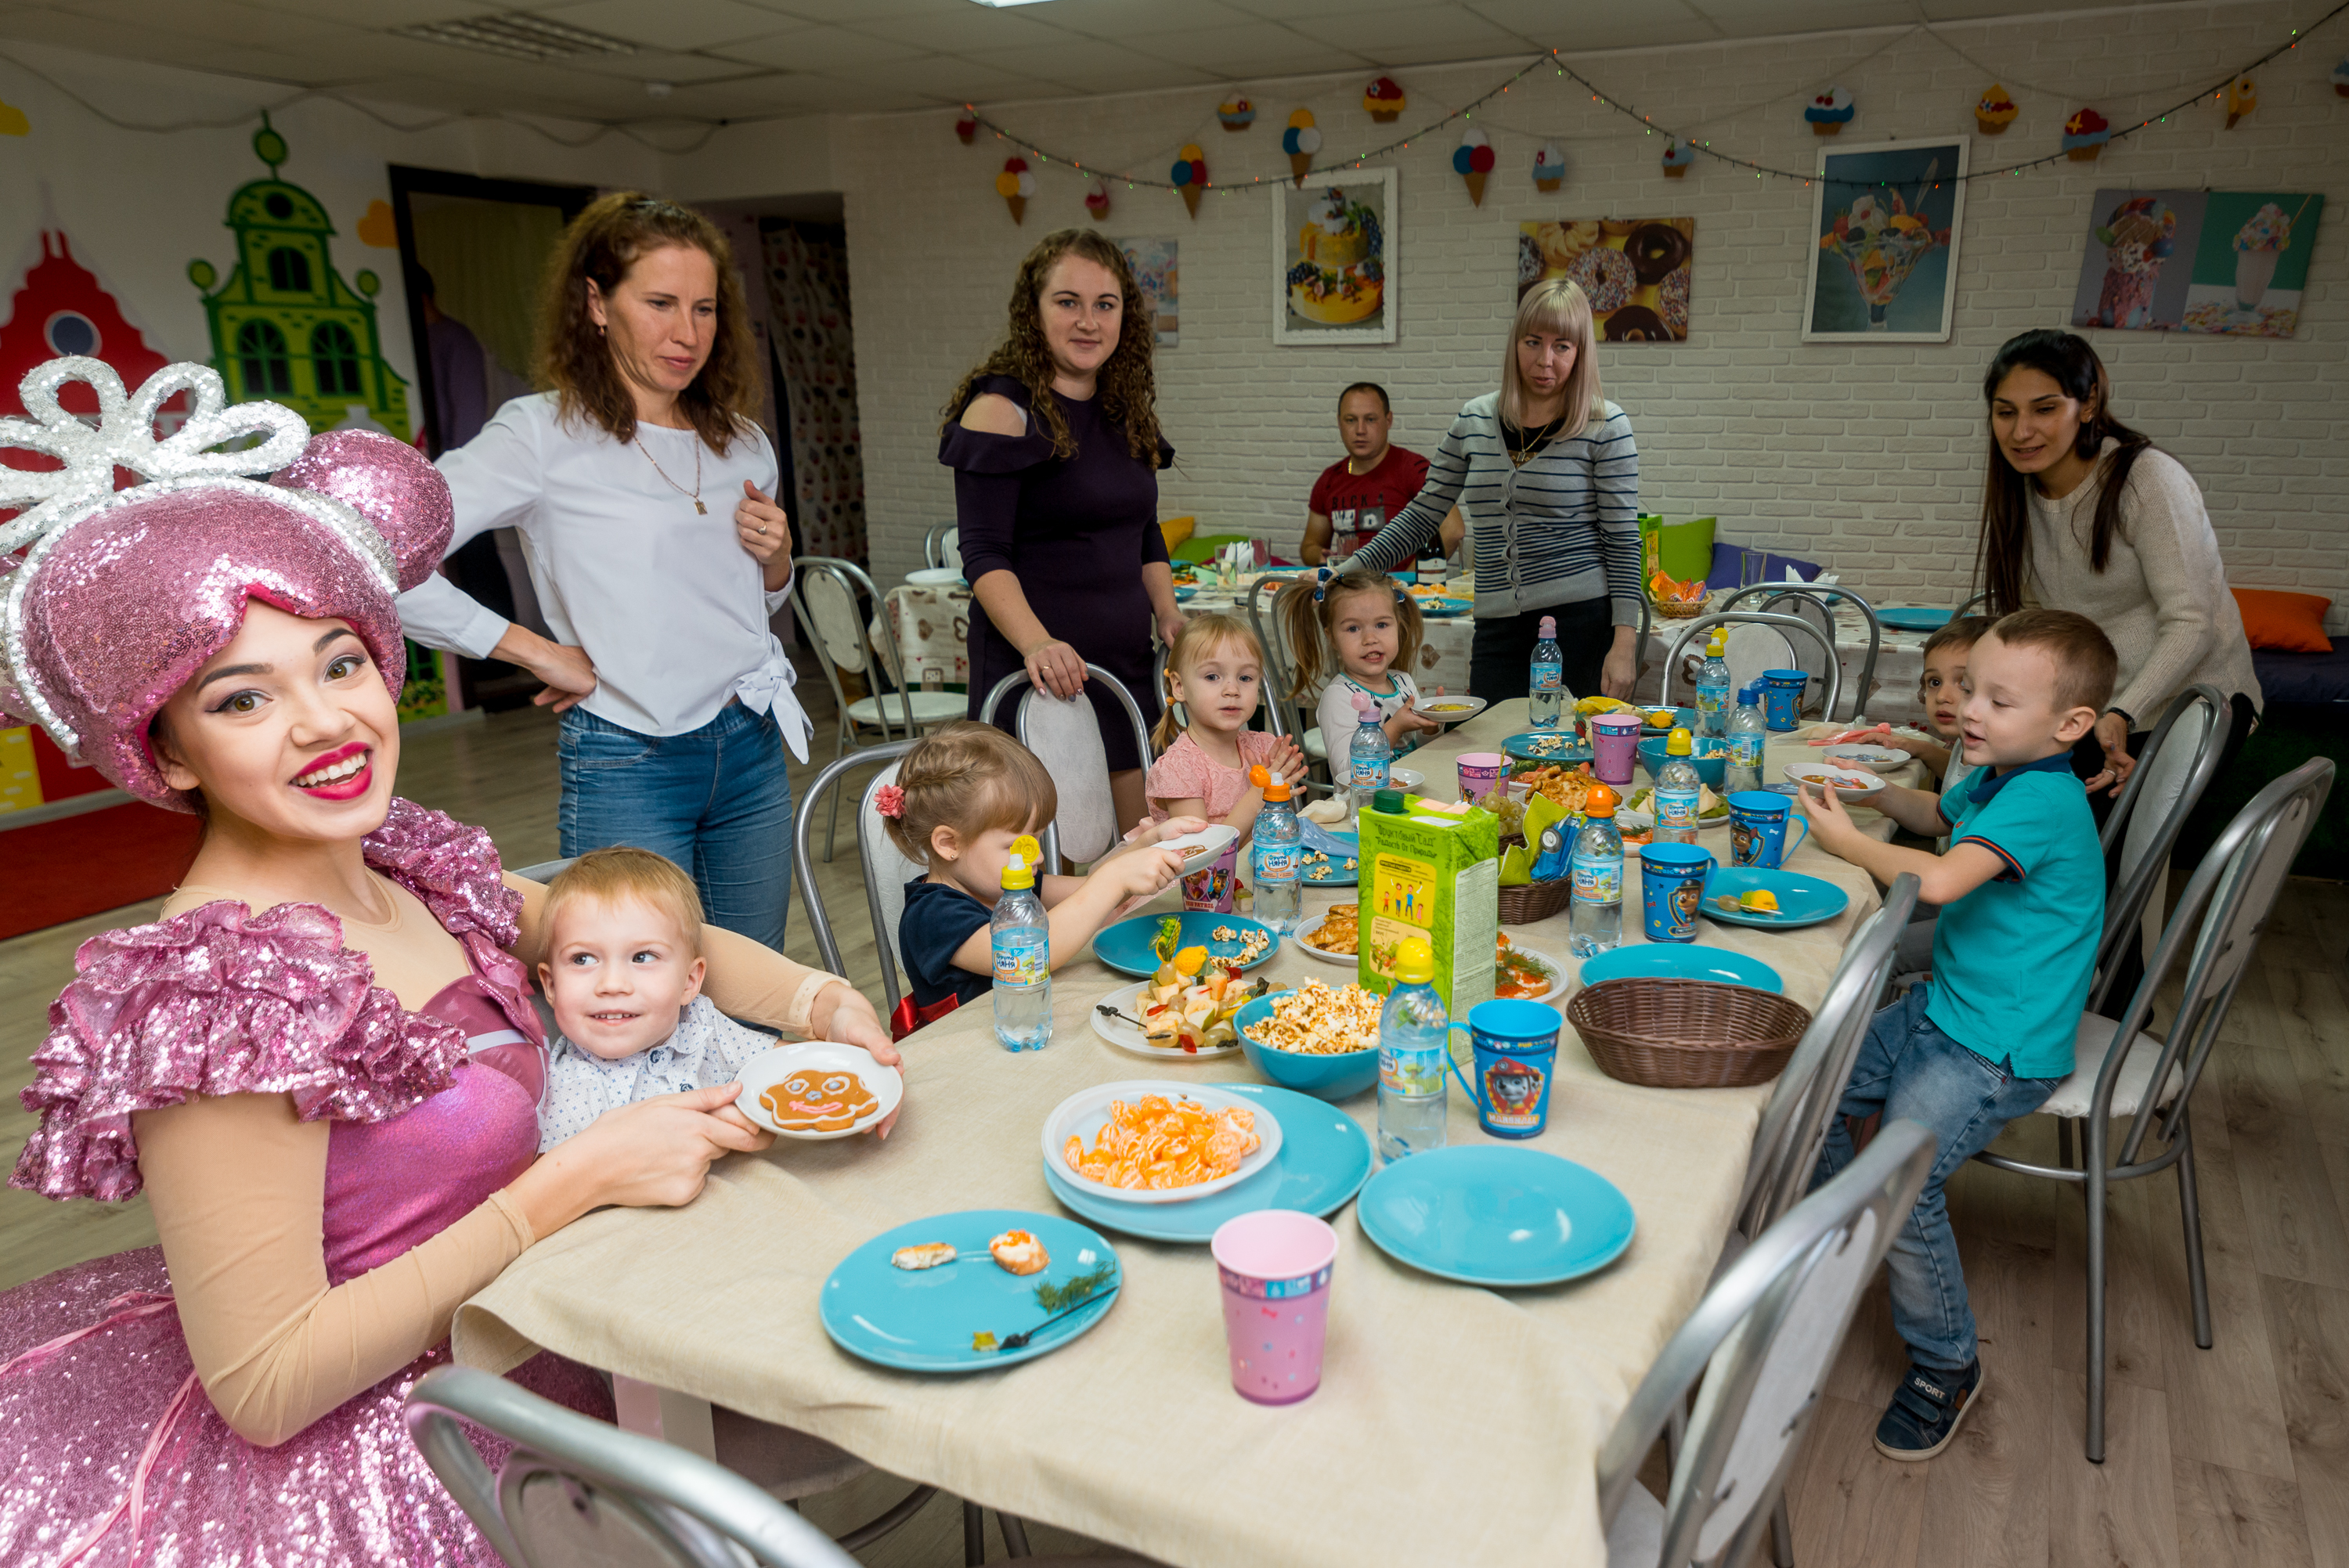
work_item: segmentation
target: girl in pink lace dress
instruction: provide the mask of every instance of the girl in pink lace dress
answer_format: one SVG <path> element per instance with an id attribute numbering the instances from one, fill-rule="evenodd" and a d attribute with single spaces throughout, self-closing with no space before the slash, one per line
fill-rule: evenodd
<path id="1" fill-rule="evenodd" d="M 129 793 L 206 818 L 204 845 L 160 921 L 86 943 L 22 1099 L 41 1119 L 12 1181 L 56 1198 L 149 1198 L 162 1245 L 75 1267 L 0 1295 L 0 1563 L 33 1564 L 495 1563 L 409 1441 L 399 1414 L 409 1387 L 442 1358 L 453 1311 L 525 1247 L 595 1206 L 688 1202 L 715 1158 L 767 1142 L 730 1109 L 730 1086 L 617 1110 L 543 1159 L 533 1153 L 545 1048 L 523 976 L 543 945 L 533 884 L 503 878 L 486 834 L 393 796 L 403 649 L 391 596 L 429 573 L 449 533 L 448 491 L 414 450 L 379 435 L 342 431 L 310 441 L 298 416 L 266 404 L 223 409 L 216 374 L 177 365 L 129 397 L 103 364 L 74 359 L 36 369 L 23 393 L 40 422 L 0 420 L 0 441 L 62 459 L 63 471 L 0 470 L 0 503 L 38 502 L 0 528 L 0 711 L 24 715 Z M 893 1054 L 868 1006 L 843 983 L 714 932 L 709 991 L 727 1010 Z M 609 1415 L 602 1383 L 585 1368 L 542 1357 L 516 1378 L 576 1408 Z M 94 431 L 57 408 L 62 379 L 91 383 L 103 421 Z M 197 411 L 174 438 L 154 440 L 156 408 L 184 390 Z M 160 482 L 112 493 L 117 466 Z M 206 451 L 252 434 L 266 438 L 243 453 Z M 238 478 L 295 460 L 269 485 Z"/>
<path id="2" fill-rule="evenodd" d="M 1250 768 L 1264 765 L 1272 776 L 1293 783 L 1304 776 L 1307 763 L 1293 741 L 1247 727 L 1264 699 L 1264 657 L 1257 638 L 1247 625 L 1233 616 L 1209 613 L 1188 621 L 1170 649 L 1166 671 L 1166 707 L 1152 738 L 1163 753 L 1147 773 L 1146 789 L 1152 820 L 1162 824 L 1174 816 L 1199 817 L 1236 828 L 1245 844 L 1265 798 L 1247 778 Z"/>

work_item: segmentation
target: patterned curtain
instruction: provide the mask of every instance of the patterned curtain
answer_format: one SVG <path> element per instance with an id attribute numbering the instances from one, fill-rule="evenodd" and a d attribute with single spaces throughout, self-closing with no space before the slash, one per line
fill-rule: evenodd
<path id="1" fill-rule="evenodd" d="M 867 561 L 866 525 L 844 233 L 837 228 L 772 222 L 761 227 L 775 342 L 783 373 L 797 504 L 791 509 L 800 552 Z"/>

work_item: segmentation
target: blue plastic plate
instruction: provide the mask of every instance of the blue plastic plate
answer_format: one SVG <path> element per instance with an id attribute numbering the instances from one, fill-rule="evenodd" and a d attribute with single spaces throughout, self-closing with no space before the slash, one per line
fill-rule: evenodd
<path id="1" fill-rule="evenodd" d="M 1468 614 L 1473 608 L 1473 602 L 1447 598 L 1438 599 L 1423 599 L 1418 602 L 1423 617 L 1435 619 L 1451 619 Z"/>
<path id="2" fill-rule="evenodd" d="M 1356 1194 L 1369 1176 L 1374 1161 L 1369 1138 L 1350 1117 L 1318 1099 L 1271 1085 L 1228 1082 L 1215 1087 L 1260 1099 L 1283 1128 L 1283 1140 L 1278 1155 L 1265 1170 L 1232 1187 L 1194 1202 L 1156 1205 L 1122 1203 L 1080 1191 L 1075 1183 L 1046 1164 L 1047 1185 L 1061 1204 L 1092 1222 L 1143 1239 L 1204 1244 L 1224 1221 L 1258 1210 L 1280 1208 L 1327 1217 Z"/>
<path id="3" fill-rule="evenodd" d="M 1346 852 L 1326 853 L 1319 850 L 1308 849 L 1302 857 L 1299 873 L 1299 885 L 1307 887 L 1344 888 L 1356 886 L 1359 882 L 1359 863 L 1351 870 L 1344 862 L 1350 858 L 1359 859 L 1358 851 L 1350 857 Z"/>
<path id="4" fill-rule="evenodd" d="M 1112 968 L 1140 977 L 1147 977 L 1155 973 L 1160 962 L 1153 946 L 1163 915 L 1143 915 L 1125 920 L 1097 934 L 1092 944 L 1094 954 Z M 1181 946 L 1206 945 L 1213 959 L 1237 963 L 1242 949 L 1241 937 L 1217 940 L 1210 934 L 1222 927 L 1241 934 L 1250 931 L 1262 933 L 1268 943 L 1257 957 L 1241 967 L 1253 969 L 1278 951 L 1278 935 L 1256 921 L 1235 914 L 1206 912 L 1181 912 Z"/>
<path id="5" fill-rule="evenodd" d="M 1878 622 L 1885 628 L 1905 631 L 1929 632 L 1938 629 L 1952 618 L 1953 614 L 1951 610 L 1917 607 L 1879 608 L 1877 613 Z"/>
<path id="6" fill-rule="evenodd" d="M 1035 1287 L 1044 1282 L 1061 1284 L 1104 1263 L 1117 1266 L 1117 1254 L 1099 1233 L 1062 1216 L 1007 1210 L 978 1210 L 939 1215 L 897 1226 L 856 1248 L 833 1270 L 820 1293 L 820 1315 L 826 1332 L 844 1351 L 880 1365 L 914 1371 L 962 1372 L 997 1368 L 1048 1354 L 1083 1334 L 1106 1313 L 1118 1293 L 1114 1284 L 1079 1310 L 1041 1329 L 1026 1346 L 1013 1350 L 974 1350 L 973 1336 L 983 1331 L 1002 1337 L 1033 1328 L 1051 1315 L 1038 1305 Z M 1010 1229 L 1027 1229 L 1043 1243 L 1051 1261 L 1039 1274 L 1015 1277 L 986 1255 L 990 1238 Z M 979 1255 L 920 1272 L 897 1269 L 890 1260 L 899 1247 L 940 1242 Z"/>
<path id="7" fill-rule="evenodd" d="M 1791 929 L 1834 919 L 1848 906 L 1848 896 L 1839 886 L 1820 878 L 1780 870 L 1724 867 L 1716 869 L 1707 879 L 1700 913 L 1714 921 L 1766 929 Z M 1775 895 L 1780 908 L 1775 914 L 1724 908 L 1716 901 L 1724 896 L 1740 894 L 1753 889 L 1766 889 Z"/>
<path id="8" fill-rule="evenodd" d="M 1783 979 L 1774 968 L 1758 959 L 1730 950 L 1699 944 L 1648 943 L 1617 947 L 1581 962 L 1579 977 L 1586 985 L 1625 977 L 1653 977 L 1702 980 L 1743 985 L 1772 993 L 1783 994 Z"/>
<path id="9" fill-rule="evenodd" d="M 1612 1183 L 1585 1167 L 1537 1150 L 1466 1144 L 1415 1155 L 1390 1163 L 1364 1189 L 1356 1210 L 1364 1232 L 1376 1245 L 1401 1263 L 1448 1280 L 1496 1287 L 1550 1285 L 1594 1272 L 1618 1258 L 1632 1241 L 1636 1224 L 1630 1203 Z"/>
<path id="10" fill-rule="evenodd" d="M 1182 584 L 1174 587 L 1174 593 L 1178 603 L 1186 603 L 1196 595 L 1198 589 L 1195 585 Z"/>
<path id="11" fill-rule="evenodd" d="M 1532 731 L 1508 738 L 1503 744 L 1503 750 L 1513 758 L 1547 763 L 1570 764 L 1592 760 L 1593 754 L 1588 745 L 1577 739 L 1572 730 L 1561 725 L 1556 731 Z M 1537 742 L 1546 746 L 1547 749 L 1536 749 Z"/>

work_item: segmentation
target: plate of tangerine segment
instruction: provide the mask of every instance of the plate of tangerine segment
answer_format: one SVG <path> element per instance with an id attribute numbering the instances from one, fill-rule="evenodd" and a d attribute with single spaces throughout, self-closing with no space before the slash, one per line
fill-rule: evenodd
<path id="1" fill-rule="evenodd" d="M 1137 1204 L 1179 1202 L 1225 1190 L 1269 1165 L 1281 1146 L 1281 1128 L 1261 1100 L 1215 1086 L 1157 1080 L 1129 1080 L 1092 1087 L 1069 1097 L 1047 1115 L 1040 1141 L 1046 1165 L 1088 1193 Z"/>
<path id="2" fill-rule="evenodd" d="M 753 1124 L 785 1138 L 822 1140 L 850 1137 L 870 1130 L 896 1109 L 903 1096 L 903 1080 L 896 1068 L 880 1064 L 861 1047 L 830 1042 L 813 1041 L 781 1044 L 752 1057 L 743 1065 L 736 1106 Z"/>

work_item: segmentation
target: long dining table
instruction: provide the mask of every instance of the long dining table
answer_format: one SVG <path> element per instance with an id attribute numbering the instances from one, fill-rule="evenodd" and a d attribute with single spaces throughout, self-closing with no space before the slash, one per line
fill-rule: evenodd
<path id="1" fill-rule="evenodd" d="M 1112 1237 L 1123 1268 L 1120 1295 L 1093 1327 L 1047 1357 L 996 1371 L 932 1377 L 870 1366 L 833 1346 L 819 1322 L 818 1295 L 836 1264 L 876 1233 L 929 1215 L 988 1207 L 1059 1213 L 1041 1171 L 1040 1124 L 1065 1096 L 1107 1081 L 1174 1078 L 1207 1084 L 1254 1076 L 1238 1054 L 1170 1066 L 1118 1050 L 1087 1026 L 1092 1006 L 1130 981 L 1087 953 L 1053 975 L 1053 1039 L 1037 1052 L 1006 1052 L 985 1004 L 961 1008 L 905 1041 L 906 1102 L 892 1137 L 791 1143 L 719 1162 L 699 1198 L 678 1210 L 605 1209 L 537 1243 L 460 1309 L 453 1335 L 457 1360 L 501 1372 L 547 1348 L 657 1390 L 671 1412 L 707 1401 L 824 1439 L 891 1472 L 1177 1564 L 1604 1563 L 1594 1457 L 1636 1384 L 1704 1290 L 1731 1225 L 1766 1089 L 1663 1090 L 1619 1082 L 1600 1073 L 1570 1027 L 1562 1029 L 1548 1127 L 1528 1145 L 1588 1166 L 1621 1189 L 1636 1215 L 1631 1246 L 1605 1270 L 1560 1286 L 1503 1290 L 1449 1283 L 1392 1260 L 1365 1237 L 1350 1203 L 1329 1217 L 1339 1234 L 1322 1385 L 1309 1399 L 1281 1408 L 1249 1404 L 1232 1389 L 1216 1274 L 1206 1247 Z M 1804 843 L 1789 865 L 1846 889 L 1850 903 L 1831 922 L 1780 933 L 1702 920 L 1698 941 L 1764 958 L 1796 1001 L 1816 1006 L 1856 924 L 1879 905 L 1868 875 Z M 1454 758 L 1525 728 L 1523 699 L 1499 705 L 1405 757 L 1433 795 L 1454 792 Z M 1568 919 L 1505 928 L 1517 944 L 1568 965 Z M 1292 984 L 1337 973 L 1286 941 L 1259 973 Z M 1454 1146 L 1491 1142 L 1455 1086 L 1446 1131 Z M 1626 876 L 1625 942 L 1640 943 L 1635 863 Z M 1305 921 L 1355 891 L 1308 887 Z M 1374 1091 L 1333 1109 L 1372 1129 Z M 1816 753 L 1774 739 L 1769 769 Z M 1727 831 L 1702 835 L 1725 864 Z"/>

